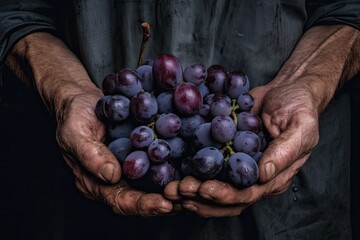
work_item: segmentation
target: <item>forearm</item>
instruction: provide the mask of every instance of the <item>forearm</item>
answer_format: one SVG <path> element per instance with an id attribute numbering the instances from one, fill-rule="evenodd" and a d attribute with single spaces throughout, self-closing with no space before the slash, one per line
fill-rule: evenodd
<path id="1" fill-rule="evenodd" d="M 285 63 L 274 80 L 269 85 L 276 86 L 283 84 L 290 84 L 296 82 L 300 82 L 311 91 L 319 112 L 322 112 L 334 95 L 337 89 L 346 81 L 350 79 L 360 71 L 360 31 L 356 29 L 343 25 L 336 25 L 334 26 L 317 26 L 308 30 L 300 40 L 290 58 Z"/>
<path id="2" fill-rule="evenodd" d="M 50 111 L 55 113 L 56 117 L 60 115 L 66 101 L 70 101 L 75 95 L 83 93 L 92 93 L 100 95 L 100 90 L 91 81 L 84 67 L 78 59 L 66 46 L 61 40 L 47 33 L 33 33 L 20 40 L 13 48 L 6 60 L 6 64 L 17 76 L 21 80 L 28 84 L 34 84 L 40 95 Z"/>

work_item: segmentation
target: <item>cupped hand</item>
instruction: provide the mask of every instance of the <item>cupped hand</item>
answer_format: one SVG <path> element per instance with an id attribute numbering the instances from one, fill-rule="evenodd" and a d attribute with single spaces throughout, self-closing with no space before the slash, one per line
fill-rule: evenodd
<path id="1" fill-rule="evenodd" d="M 102 200 L 112 208 L 117 213 L 123 215 L 130 215 L 151 216 L 167 214 L 172 211 L 173 207 L 171 202 L 159 194 L 146 194 L 130 187 L 125 181 L 121 180 L 121 168 L 118 161 L 111 152 L 104 144 L 106 132 L 105 126 L 97 118 L 94 111 L 96 103 L 102 95 L 100 91 L 94 90 L 89 92 L 68 97 L 65 104 L 63 104 L 59 116 L 57 116 L 58 123 L 57 130 L 57 139 L 64 156 L 66 162 L 74 173 L 77 187 L 86 197 L 93 199 Z"/>
<path id="2" fill-rule="evenodd" d="M 313 90 L 311 90 L 305 85 L 299 82 L 280 86 L 264 86 L 255 88 L 251 90 L 251 94 L 254 96 L 256 104 L 252 110 L 261 116 L 264 126 L 268 131 L 272 138 L 272 140 L 264 152 L 259 162 L 259 181 L 250 187 L 241 189 L 236 188 L 229 183 L 222 182 L 217 180 L 210 180 L 203 182 L 189 176 L 180 181 L 171 183 L 165 188 L 165 196 L 170 199 L 175 200 L 181 200 L 184 208 L 206 217 L 212 216 L 217 217 L 239 215 L 247 207 L 255 203 L 265 196 L 279 194 L 285 191 L 291 183 L 291 179 L 299 170 L 307 160 L 311 152 L 318 142 L 319 138 L 318 123 L 318 110 Z"/>

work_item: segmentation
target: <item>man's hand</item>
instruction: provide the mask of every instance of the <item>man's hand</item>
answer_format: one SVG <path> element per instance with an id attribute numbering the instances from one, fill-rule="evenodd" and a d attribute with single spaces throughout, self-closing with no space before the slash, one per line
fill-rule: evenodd
<path id="1" fill-rule="evenodd" d="M 66 47 L 62 41 L 47 33 L 33 33 L 18 42 L 7 59 L 7 65 L 18 77 L 29 85 L 34 84 L 45 104 L 58 123 L 56 136 L 66 162 L 74 173 L 78 189 L 87 197 L 104 201 L 117 213 L 123 215 L 131 215 L 150 216 L 166 214 L 171 212 L 173 208 L 172 202 L 166 199 L 161 194 L 147 194 L 133 189 L 121 180 L 121 167 L 116 158 L 104 144 L 106 130 L 104 124 L 97 119 L 95 112 L 95 107 L 97 102 L 103 94 L 91 81 L 84 67 L 71 51 Z"/>
<path id="2" fill-rule="evenodd" d="M 255 114 L 262 107 L 261 115 L 263 120 L 264 125 L 273 138 L 268 147 L 263 154 L 259 162 L 259 183 L 247 188 L 242 189 L 238 189 L 230 184 L 214 180 L 205 181 L 203 183 L 192 177 L 187 177 L 178 183 L 176 182 L 169 184 L 166 189 L 166 196 L 170 199 L 177 200 L 184 197 L 183 206 L 203 216 L 226 216 L 239 215 L 245 208 L 259 200 L 266 195 L 278 194 L 286 190 L 290 184 L 292 178 L 306 161 L 311 151 L 316 145 L 319 139 L 318 124 L 318 115 L 316 106 L 312 93 L 303 85 L 296 83 L 292 85 L 287 85 L 270 89 L 267 87 L 261 87 L 255 88 L 250 92 L 254 97 L 257 104 L 254 108 Z M 195 201 L 200 196 L 203 201 Z"/>
<path id="3" fill-rule="evenodd" d="M 247 207 L 266 196 L 283 193 L 288 187 L 292 178 L 305 163 L 319 139 L 318 120 L 319 115 L 326 107 L 334 95 L 337 88 L 342 82 L 352 78 L 360 69 L 360 63 L 359 59 L 360 53 L 360 32 L 352 27 L 340 25 L 336 26 L 317 26 L 308 30 L 299 42 L 291 56 L 286 62 L 274 80 L 267 85 L 252 89 L 251 93 L 254 97 L 256 105 L 252 111 L 260 115 L 265 127 L 273 138 L 259 161 L 259 183 L 244 189 L 237 189 L 230 184 L 214 180 L 202 182 L 192 177 L 187 177 L 180 181 L 170 183 L 165 190 L 165 196 L 172 200 L 182 201 L 183 207 L 202 216 L 214 216 L 218 217 L 239 215 Z"/>

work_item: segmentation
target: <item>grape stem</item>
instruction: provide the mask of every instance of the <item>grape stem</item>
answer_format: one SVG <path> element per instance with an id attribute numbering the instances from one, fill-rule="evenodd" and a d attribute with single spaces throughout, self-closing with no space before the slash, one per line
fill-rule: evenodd
<path id="1" fill-rule="evenodd" d="M 232 99 L 232 108 L 231 115 L 236 125 L 237 123 L 237 117 L 236 110 L 239 109 L 239 105 L 237 104 L 236 99 Z"/>
<path id="2" fill-rule="evenodd" d="M 147 22 L 143 22 L 141 25 L 143 32 L 143 37 L 141 45 L 141 47 L 138 60 L 138 67 L 141 66 L 143 59 L 146 46 L 147 43 L 151 35 L 150 32 L 150 26 Z"/>
<path id="3" fill-rule="evenodd" d="M 235 154 L 235 152 L 232 147 L 231 145 L 234 143 L 232 141 L 228 141 L 230 142 L 227 142 L 225 146 L 221 148 L 220 152 L 221 151 L 223 153 L 224 157 L 224 161 L 228 161 L 229 158 L 234 154 Z"/>

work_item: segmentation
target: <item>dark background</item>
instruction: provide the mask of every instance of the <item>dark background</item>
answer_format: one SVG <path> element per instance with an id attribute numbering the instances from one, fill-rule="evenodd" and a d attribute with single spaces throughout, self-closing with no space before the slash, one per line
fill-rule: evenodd
<path id="1" fill-rule="evenodd" d="M 122 236 L 122 239 L 132 239 L 151 226 L 155 226 L 163 220 L 162 218 L 154 219 L 142 219 L 138 224 L 136 229 L 123 228 L 126 223 L 136 220 L 136 217 L 123 217 L 117 216 L 103 203 L 89 200 L 82 196 L 75 187 L 73 176 L 63 160 L 55 141 L 55 121 L 48 113 L 35 91 L 24 88 L 7 73 L 3 73 L 0 83 L 0 189 L 1 193 L 0 202 L 0 236 L 8 236 L 5 239 L 115 239 L 111 236 Z M 360 230 L 357 221 L 360 215 L 360 198 L 357 184 L 360 182 L 359 166 L 360 154 L 360 75 L 355 80 L 345 85 L 344 90 L 350 92 L 352 113 L 351 119 L 352 123 L 352 156 L 351 169 L 352 193 L 351 197 L 352 207 L 353 239 L 360 239 Z M 157 227 L 151 227 L 152 228 L 154 232 Z"/>

